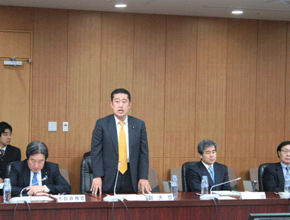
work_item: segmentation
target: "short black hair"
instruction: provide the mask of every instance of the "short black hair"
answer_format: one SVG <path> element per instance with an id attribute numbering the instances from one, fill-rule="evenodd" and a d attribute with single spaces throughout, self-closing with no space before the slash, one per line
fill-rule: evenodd
<path id="1" fill-rule="evenodd" d="M 278 158 L 279 156 L 278 152 L 279 152 L 283 149 L 281 148 L 287 145 L 290 145 L 290 141 L 284 141 L 280 143 L 277 147 L 277 152 Z"/>
<path id="2" fill-rule="evenodd" d="M 12 134 L 12 129 L 11 125 L 10 125 L 6 122 L 2 121 L 1 123 L 0 121 L 0 135 L 1 137 L 2 133 L 4 133 L 6 129 L 9 129 L 11 132 Z"/>
<path id="3" fill-rule="evenodd" d="M 44 155 L 46 160 L 48 157 L 48 149 L 46 145 L 45 144 L 45 143 L 38 141 L 32 141 L 34 142 L 29 143 L 26 150 L 26 155 L 27 159 L 29 159 L 31 155 L 39 154 L 39 153 Z"/>
<path id="4" fill-rule="evenodd" d="M 122 94 L 127 94 L 128 95 L 129 103 L 131 100 L 131 96 L 129 91 L 123 88 L 117 88 L 119 89 L 114 89 L 116 90 L 112 91 L 111 96 L 111 101 L 113 101 L 114 95 L 117 94 L 124 93 Z"/>
<path id="5" fill-rule="evenodd" d="M 215 148 L 215 151 L 217 151 L 217 145 L 214 141 L 210 140 L 203 140 L 198 144 L 197 149 L 198 147 L 198 153 L 201 155 L 203 155 L 205 148 L 212 146 L 216 147 Z"/>

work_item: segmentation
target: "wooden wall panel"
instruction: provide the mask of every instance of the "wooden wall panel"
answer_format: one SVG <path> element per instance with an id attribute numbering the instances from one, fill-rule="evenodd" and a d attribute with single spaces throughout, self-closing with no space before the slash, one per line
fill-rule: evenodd
<path id="1" fill-rule="evenodd" d="M 66 111 L 67 105 L 66 101 L 67 71 L 67 39 L 68 29 L 67 31 L 68 16 L 66 10 L 56 10 L 38 9 L 35 14 L 33 61 L 32 90 L 32 140 L 39 140 L 45 142 L 49 149 L 50 157 L 63 157 L 70 151 L 70 147 L 65 144 L 65 133 L 62 132 L 62 122 L 66 120 Z M 58 132 L 48 132 L 48 121 L 58 121 Z"/>
<path id="2" fill-rule="evenodd" d="M 256 74 L 257 38 L 257 22 L 253 20 L 228 20 L 228 41 L 227 82 L 227 87 L 226 91 L 227 95 L 226 106 L 226 151 L 225 155 L 226 159 L 226 164 L 230 164 L 231 168 L 234 168 L 237 173 L 243 172 L 243 178 L 247 176 L 248 169 L 245 165 L 245 158 L 251 162 L 254 158 L 253 158 L 255 147 L 255 105 L 256 83 Z"/>
<path id="3" fill-rule="evenodd" d="M 225 122 L 226 100 L 226 75 L 227 41 L 227 20 L 223 19 L 209 18 L 198 18 L 198 34 L 197 57 L 196 107 L 196 128 L 195 126 L 196 141 L 195 145 L 203 139 L 211 139 L 215 141 L 219 147 L 218 157 L 223 157 L 225 150 Z"/>
<path id="4" fill-rule="evenodd" d="M 16 57 L 17 59 L 21 59 L 27 58 L 25 59 L 31 58 L 31 33 L 29 32 L 4 31 L 0 31 L 0 45 L 1 57 Z"/>
<path id="5" fill-rule="evenodd" d="M 290 86 L 289 88 L 290 82 L 290 22 L 288 22 L 287 27 L 287 52 L 286 56 L 287 58 L 286 63 L 286 74 L 285 89 L 286 99 L 285 118 L 285 129 L 284 140 L 290 140 Z"/>
<path id="6" fill-rule="evenodd" d="M 25 7 L 26 8 L 18 7 L 0 6 L 0 29 L 21 30 L 31 30 L 33 29 L 34 21 L 34 9 Z"/>
<path id="7" fill-rule="evenodd" d="M 196 83 L 196 56 L 197 34 L 197 19 L 192 17 L 168 16 L 167 21 L 166 52 L 166 67 L 165 90 L 165 118 L 164 141 L 164 157 L 178 157 L 194 156 L 196 152 L 195 145 L 195 137 L 194 133 L 195 127 L 195 105 Z"/>
<path id="8" fill-rule="evenodd" d="M 97 13 L 73 11 L 69 13 L 68 36 L 68 72 L 67 105 L 67 119 L 69 123 L 69 131 L 66 136 L 66 145 L 69 146 L 70 150 L 67 155 L 69 157 L 77 157 L 90 150 L 92 133 L 96 119 L 99 115 L 100 103 L 100 52 L 101 30 L 101 15 Z"/>
<path id="9" fill-rule="evenodd" d="M 281 22 L 259 21 L 258 50 L 257 77 L 256 109 L 256 146 L 255 151 L 257 157 L 263 157 L 267 163 L 267 158 L 277 158 L 273 151 L 276 147 L 284 138 L 285 101 L 285 90 L 286 44 L 286 35 L 287 27 L 285 22 Z"/>
<path id="10" fill-rule="evenodd" d="M 133 73 L 133 60 L 134 26 L 134 16 L 130 14 L 103 13 L 102 19 L 102 23 L 101 40 L 102 38 L 101 47 L 101 82 L 100 93 L 101 97 L 100 108 L 100 116 L 104 116 L 108 114 L 112 114 L 112 110 L 110 106 L 110 95 L 113 90 L 117 88 L 126 88 L 131 92 L 133 97 L 136 95 L 131 91 L 132 87 Z"/>
<path id="11" fill-rule="evenodd" d="M 66 135 L 66 146 L 70 149 L 66 154 L 65 165 L 61 160 L 61 164 L 69 169 L 70 179 L 73 192 L 78 192 L 80 188 L 80 172 L 75 172 L 80 169 L 80 165 L 83 154 L 91 149 L 91 143 L 92 133 L 96 120 L 99 116 L 100 102 L 100 60 L 101 26 L 101 15 L 98 13 L 74 11 L 69 11 L 68 32 L 68 56 L 67 111 L 66 116 L 69 123 L 69 131 Z"/>
<path id="12" fill-rule="evenodd" d="M 133 115 L 142 119 L 145 120 L 147 131 L 149 146 L 149 151 L 150 158 L 157 157 L 163 157 L 163 142 L 164 120 L 164 101 L 165 67 L 165 33 L 166 25 L 164 16 L 150 15 L 136 15 L 135 19 L 134 60 L 134 73 L 132 85 L 133 102 L 134 106 L 132 110 Z"/>

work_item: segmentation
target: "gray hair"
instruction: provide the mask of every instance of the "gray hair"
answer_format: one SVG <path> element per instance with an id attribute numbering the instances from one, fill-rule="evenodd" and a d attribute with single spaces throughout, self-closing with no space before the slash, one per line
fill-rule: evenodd
<path id="1" fill-rule="evenodd" d="M 205 148 L 212 146 L 216 147 L 215 148 L 215 151 L 217 151 L 217 145 L 214 141 L 210 140 L 202 140 L 198 145 L 198 153 L 201 155 L 203 155 Z"/>
<path id="2" fill-rule="evenodd" d="M 29 143 L 26 150 L 26 156 L 28 160 L 31 155 L 39 154 L 39 153 L 44 155 L 46 160 L 48 157 L 48 149 L 46 145 L 45 144 L 45 143 L 38 141 L 34 141 L 30 143 Z"/>

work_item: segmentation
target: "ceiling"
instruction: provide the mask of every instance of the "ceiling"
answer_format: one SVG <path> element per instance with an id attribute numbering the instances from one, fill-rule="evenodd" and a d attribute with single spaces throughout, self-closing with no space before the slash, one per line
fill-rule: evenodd
<path id="1" fill-rule="evenodd" d="M 128 5 L 128 7 L 123 9 L 117 9 L 113 6 L 115 2 L 121 0 L 0 0 L 0 5 L 33 7 L 69 9 L 86 10 L 101 11 L 124 12 L 146 13 L 151 14 L 163 14 L 178 15 L 199 16 L 222 17 L 232 17 L 250 19 L 281 20 L 290 21 L 290 0 L 124 0 Z M 230 11 L 234 9 L 240 9 L 244 10 L 244 15 L 232 15 Z"/>

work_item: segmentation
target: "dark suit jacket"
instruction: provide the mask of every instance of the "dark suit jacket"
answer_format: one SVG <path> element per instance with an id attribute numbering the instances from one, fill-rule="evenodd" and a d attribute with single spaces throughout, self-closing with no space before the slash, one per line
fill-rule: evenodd
<path id="1" fill-rule="evenodd" d="M 187 184 L 189 188 L 189 191 L 194 192 L 200 192 L 201 190 L 201 184 L 202 176 L 208 176 L 209 189 L 211 188 L 210 187 L 214 185 L 209 173 L 206 168 L 203 164 L 202 162 L 198 162 L 191 167 L 187 170 L 186 175 Z M 219 163 L 215 162 L 213 166 L 214 170 L 215 178 L 215 184 L 225 182 L 229 180 L 227 166 L 224 165 Z M 213 190 L 231 190 L 230 183 L 215 187 L 214 186 Z"/>
<path id="2" fill-rule="evenodd" d="M 21 159 L 21 152 L 19 148 L 9 145 L 7 145 L 3 159 L 2 161 L 0 158 L 0 178 L 4 179 L 6 177 L 7 165 L 11 162 L 16 161 L 20 161 Z"/>
<path id="3" fill-rule="evenodd" d="M 264 191 L 276 192 L 280 192 L 284 191 L 284 185 L 285 181 L 284 179 L 284 175 L 281 164 L 279 163 L 274 163 L 267 166 L 264 171 L 263 180 Z"/>
<path id="4" fill-rule="evenodd" d="M 45 178 L 47 175 L 47 179 L 42 181 L 42 185 L 46 185 L 50 190 L 50 194 L 66 193 L 70 193 L 71 191 L 70 186 L 60 173 L 58 165 L 54 163 L 46 161 L 42 170 L 41 169 L 42 178 Z M 27 159 L 23 161 L 19 162 L 14 162 L 11 167 L 11 171 L 10 172 L 9 177 L 11 181 L 12 190 L 12 194 L 13 196 L 17 196 L 19 195 L 21 190 L 26 187 L 29 186 L 30 182 L 30 170 L 27 163 Z M 24 189 L 23 196 L 24 194 L 25 196 L 26 192 Z"/>
<path id="5" fill-rule="evenodd" d="M 116 175 L 116 172 L 118 168 L 118 141 L 115 118 L 113 114 L 97 120 L 92 137 L 91 151 L 92 161 L 92 166 L 94 178 L 98 177 L 102 177 L 102 191 L 106 193 L 112 193 Z M 138 179 L 148 179 L 149 160 L 148 159 L 148 150 L 147 135 L 144 121 L 128 116 L 128 124 L 129 146 L 130 168 L 132 184 L 136 193 L 138 189 Z"/>

